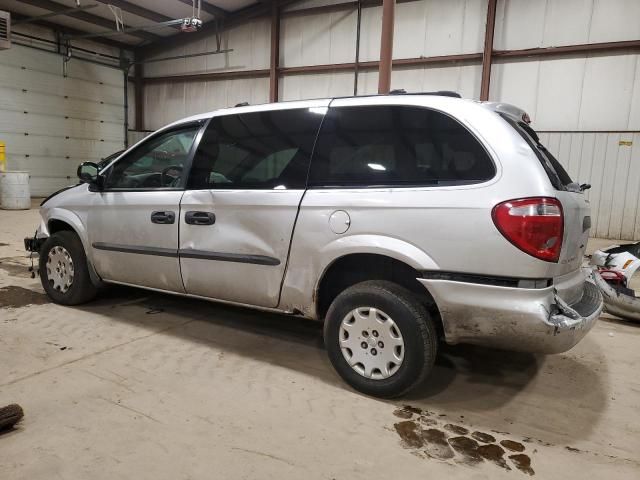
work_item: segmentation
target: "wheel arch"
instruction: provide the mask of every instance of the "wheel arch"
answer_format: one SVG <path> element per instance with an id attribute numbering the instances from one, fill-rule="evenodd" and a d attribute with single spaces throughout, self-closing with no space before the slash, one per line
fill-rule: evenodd
<path id="1" fill-rule="evenodd" d="M 316 314 L 317 319 L 324 319 L 329 307 L 335 298 L 343 291 L 351 286 L 364 281 L 373 280 L 387 280 L 406 288 L 417 296 L 433 317 L 440 334 L 442 330 L 441 316 L 434 298 L 426 288 L 417 279 L 422 275 L 416 268 L 394 257 L 379 253 L 350 253 L 338 257 L 328 264 L 320 276 L 314 293 Z"/>
<path id="2" fill-rule="evenodd" d="M 71 231 L 77 235 L 81 242 L 87 259 L 87 263 L 91 279 L 95 286 L 102 286 L 102 280 L 95 270 L 93 266 L 91 255 L 91 251 L 86 231 L 80 218 L 66 210 L 60 209 L 52 209 L 46 220 L 47 231 L 49 236 L 60 231 Z"/>
<path id="3" fill-rule="evenodd" d="M 56 232 L 65 230 L 72 231 L 79 237 L 87 254 L 90 252 L 87 235 L 82 220 L 75 214 L 64 209 L 55 208 L 48 212 L 46 223 L 48 234 L 51 235 Z"/>

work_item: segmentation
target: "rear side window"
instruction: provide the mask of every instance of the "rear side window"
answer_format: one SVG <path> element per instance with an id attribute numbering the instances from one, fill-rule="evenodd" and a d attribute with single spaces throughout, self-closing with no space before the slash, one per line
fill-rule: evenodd
<path id="1" fill-rule="evenodd" d="M 518 122 L 506 115 L 500 113 L 504 120 L 507 121 L 530 146 L 543 167 L 553 186 L 558 190 L 566 190 L 568 185 L 572 184 L 573 182 L 569 175 L 560 163 L 546 148 L 540 141 L 538 135 L 530 126 L 523 122 Z"/>
<path id="2" fill-rule="evenodd" d="M 491 179 L 496 173 L 493 163 L 485 150 L 475 137 L 457 121 L 442 113 L 424 108 L 401 106 L 366 106 L 362 107 L 337 107 L 329 109 L 322 126 L 312 163 L 309 184 L 316 187 L 325 186 L 408 186 L 473 184 Z"/>
<path id="3" fill-rule="evenodd" d="M 251 113 L 214 117 L 208 126 L 200 143 L 194 159 L 188 183 L 189 189 L 297 189 L 305 187 L 311 154 L 322 116 L 307 109 L 295 109 Z"/>

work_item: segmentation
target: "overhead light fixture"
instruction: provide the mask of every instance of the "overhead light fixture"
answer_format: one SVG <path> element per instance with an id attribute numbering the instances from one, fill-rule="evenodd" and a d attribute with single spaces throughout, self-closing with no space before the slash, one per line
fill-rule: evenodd
<path id="1" fill-rule="evenodd" d="M 180 26 L 180 30 L 183 32 L 189 33 L 197 31 L 202 27 L 203 22 L 199 18 L 194 17 L 190 18 L 184 18 Z"/>

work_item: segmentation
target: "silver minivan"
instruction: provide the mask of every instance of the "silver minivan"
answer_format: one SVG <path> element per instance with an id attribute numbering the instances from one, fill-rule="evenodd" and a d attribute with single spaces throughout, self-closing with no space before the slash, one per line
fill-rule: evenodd
<path id="1" fill-rule="evenodd" d="M 162 128 L 123 153 L 102 169 L 88 161 L 78 168 L 82 183 L 48 198 L 41 207 L 42 221 L 35 238 L 25 240 L 27 249 L 40 253 L 39 273 L 45 290 L 54 302 L 71 306 L 91 300 L 104 283 L 122 284 L 323 320 L 326 349 L 336 370 L 353 387 L 368 394 L 387 397 L 401 395 L 422 381 L 432 369 L 439 342 L 476 344 L 506 349 L 553 353 L 568 350 L 590 330 L 602 309 L 602 298 L 594 285 L 586 281 L 581 265 L 590 229 L 589 205 L 582 190 L 540 142 L 525 112 L 511 105 L 464 100 L 448 91 L 288 102 L 231 108 L 191 117 Z"/>

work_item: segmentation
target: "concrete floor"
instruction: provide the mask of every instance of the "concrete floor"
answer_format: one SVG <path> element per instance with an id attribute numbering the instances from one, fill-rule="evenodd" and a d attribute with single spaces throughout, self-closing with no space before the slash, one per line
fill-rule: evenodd
<path id="1" fill-rule="evenodd" d="M 23 406 L 26 416 L 18 428 L 0 436 L 0 479 L 241 479 L 325 479 L 526 478 L 530 473 L 540 478 L 589 478 L 640 479 L 640 326 L 604 316 L 583 342 L 566 354 L 544 357 L 461 346 L 443 348 L 433 374 L 419 391 L 399 401 L 382 401 L 353 393 L 332 370 L 323 348 L 320 326 L 312 322 L 124 288 L 110 288 L 94 303 L 75 309 L 49 304 L 37 280 L 29 278 L 21 242 L 37 225 L 37 210 L 0 213 L 0 405 L 16 402 Z M 486 447 L 483 454 L 494 461 L 480 458 L 470 438 L 471 432 L 490 434 L 496 442 L 525 451 L 491 457 L 497 447 Z M 454 456 L 444 440 L 456 436 L 459 448 Z M 430 442 L 412 434 L 419 425 L 427 431 Z M 422 410 L 421 414 L 396 409 L 404 404 Z"/>

